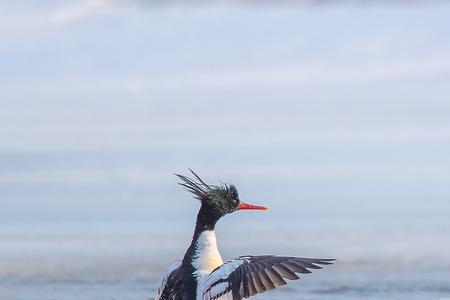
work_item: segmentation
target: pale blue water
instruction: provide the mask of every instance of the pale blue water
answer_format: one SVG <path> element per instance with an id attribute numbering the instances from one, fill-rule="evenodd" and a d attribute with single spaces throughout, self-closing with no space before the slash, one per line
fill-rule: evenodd
<path id="1" fill-rule="evenodd" d="M 167 266 L 182 256 L 190 241 L 198 202 L 178 186 L 170 170 L 160 171 L 163 167 L 151 158 L 155 153 L 150 150 L 139 152 L 121 151 L 2 154 L 2 171 L 4 175 L 0 191 L 2 202 L 0 237 L 0 299 L 11 300 L 144 300 L 152 297 Z M 306 179 L 299 177 L 274 177 L 266 173 L 260 177 L 228 174 L 238 186 L 242 200 L 270 206 L 268 212 L 238 212 L 221 220 L 217 229 L 220 248 L 225 259 L 247 254 L 276 254 L 340 259 L 336 264 L 309 275 L 278 290 L 259 295 L 258 299 L 379 299 L 442 300 L 450 298 L 450 228 L 448 200 L 439 196 L 448 194 L 448 185 L 438 182 L 425 184 L 436 187 L 427 199 L 422 187 L 409 183 L 391 185 L 387 180 L 361 177 L 357 182 L 344 179 Z M 214 181 L 214 175 L 208 174 L 208 181 Z"/>
<path id="2" fill-rule="evenodd" d="M 319 222 L 313 218 L 295 219 L 272 218 L 268 211 L 266 216 L 253 215 L 247 221 L 243 212 L 226 218 L 218 228 L 219 243 L 224 259 L 246 254 L 280 254 L 313 257 L 331 257 L 340 259 L 336 264 L 314 272 L 278 290 L 260 295 L 254 299 L 447 299 L 450 295 L 450 241 L 448 237 L 450 222 L 441 219 L 429 224 L 416 220 L 386 220 L 382 222 L 366 219 L 347 222 L 334 218 Z M 119 224 L 74 224 L 65 226 L 56 224 L 37 224 L 31 227 L 2 228 L 0 236 L 0 298 L 21 300 L 42 299 L 62 299 L 66 300 L 89 299 L 115 299 L 134 300 L 151 298 L 158 285 L 164 269 L 175 259 L 180 258 L 189 242 L 192 220 L 181 218 L 177 220 L 169 219 L 137 224 L 126 222 Z M 168 222 L 177 224 L 167 228 Z"/>

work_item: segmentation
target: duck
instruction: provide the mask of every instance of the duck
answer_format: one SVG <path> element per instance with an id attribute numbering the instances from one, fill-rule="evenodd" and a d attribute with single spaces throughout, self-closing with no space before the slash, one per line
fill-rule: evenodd
<path id="1" fill-rule="evenodd" d="M 182 259 L 178 261 L 168 268 L 156 293 L 155 300 L 238 300 L 271 290 L 287 284 L 287 280 L 296 280 L 315 269 L 321 269 L 323 265 L 331 265 L 336 259 L 305 258 L 290 256 L 260 255 L 244 255 L 224 262 L 218 248 L 215 228 L 218 221 L 226 215 L 243 210 L 268 210 L 265 206 L 249 204 L 240 200 L 236 186 L 232 184 L 211 185 L 206 183 L 193 171 L 189 169 L 193 177 L 175 174 L 180 180 L 179 184 L 192 194 L 200 201 L 200 208 L 198 212 L 192 240 Z"/>

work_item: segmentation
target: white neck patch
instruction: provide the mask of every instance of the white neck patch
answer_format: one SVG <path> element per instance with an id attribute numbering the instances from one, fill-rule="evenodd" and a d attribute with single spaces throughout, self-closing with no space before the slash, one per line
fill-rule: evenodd
<path id="1" fill-rule="evenodd" d="M 201 272 L 209 273 L 219 266 L 223 264 L 223 261 L 217 247 L 217 243 L 216 238 L 215 231 L 211 230 L 208 230 L 201 233 L 198 238 L 196 242 L 196 247 L 195 254 L 193 259 L 192 264 L 194 268 Z"/>

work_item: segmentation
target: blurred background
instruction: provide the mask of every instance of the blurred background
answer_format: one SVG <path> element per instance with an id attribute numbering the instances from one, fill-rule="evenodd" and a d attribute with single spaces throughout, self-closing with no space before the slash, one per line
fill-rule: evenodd
<path id="1" fill-rule="evenodd" d="M 258 299 L 450 299 L 450 155 L 450 1 L 240 1 L 188 2 L 88 0 L 82 1 L 0 1 L 0 298 L 7 300 L 62 300 L 151 299 L 167 266 L 183 255 L 192 234 L 198 202 L 178 186 L 173 172 L 187 174 L 187 168 L 192 168 L 209 183 L 236 183 L 242 200 L 271 207 L 268 212 L 241 212 L 226 217 L 217 227 L 220 248 L 226 260 L 243 254 L 270 254 L 339 258 L 338 263 L 279 290 L 260 295 Z"/>

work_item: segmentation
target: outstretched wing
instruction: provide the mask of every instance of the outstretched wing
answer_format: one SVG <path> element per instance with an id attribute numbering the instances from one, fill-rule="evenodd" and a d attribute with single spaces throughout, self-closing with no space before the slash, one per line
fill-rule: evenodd
<path id="1" fill-rule="evenodd" d="M 311 273 L 310 269 L 321 269 L 320 265 L 326 265 L 331 264 L 335 259 L 317 259 L 311 258 L 281 257 L 269 255 L 263 256 L 242 256 L 236 259 L 228 261 L 213 271 L 205 280 L 203 286 L 203 300 L 231 299 L 238 300 L 249 297 L 286 284 L 285 279 L 294 280 L 299 279 L 297 273 L 304 274 Z"/>

